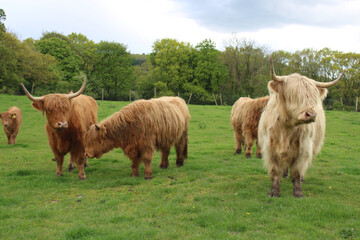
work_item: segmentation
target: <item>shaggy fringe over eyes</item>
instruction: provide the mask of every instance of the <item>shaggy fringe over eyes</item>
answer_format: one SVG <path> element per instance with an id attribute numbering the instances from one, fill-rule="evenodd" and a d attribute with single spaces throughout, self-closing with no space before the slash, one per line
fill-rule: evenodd
<path id="1" fill-rule="evenodd" d="M 45 103 L 44 108 L 46 111 L 50 111 L 51 113 L 54 109 L 58 112 L 66 113 L 70 108 L 70 101 L 67 97 L 66 95 L 55 94 L 51 94 L 53 95 L 46 96 L 44 102 Z"/>
<path id="2" fill-rule="evenodd" d="M 314 108 L 318 104 L 320 92 L 319 91 L 312 80 L 297 74 L 293 74 L 291 78 L 287 81 L 286 86 L 284 90 L 284 94 L 287 102 L 293 105 L 297 107 L 295 108 L 300 110 L 298 111 L 300 112 L 310 108 Z"/>

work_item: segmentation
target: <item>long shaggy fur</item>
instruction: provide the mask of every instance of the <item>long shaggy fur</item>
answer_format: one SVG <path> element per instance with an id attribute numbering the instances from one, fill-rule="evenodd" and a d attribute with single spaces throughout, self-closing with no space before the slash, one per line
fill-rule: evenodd
<path id="1" fill-rule="evenodd" d="M 15 144 L 15 141 L 19 131 L 22 121 L 22 113 L 20 109 L 15 106 L 14 106 L 12 107 L 11 107 L 6 111 L 0 114 L 0 119 L 1 117 L 2 121 L 3 128 L 8 140 L 8 144 Z"/>
<path id="2" fill-rule="evenodd" d="M 239 98 L 234 104 L 232 108 L 231 117 L 231 124 L 233 128 L 234 132 L 235 146 L 235 153 L 240 154 L 242 150 L 242 145 L 246 144 L 245 151 L 245 156 L 249 158 L 251 157 L 251 153 L 252 147 L 254 143 L 258 136 L 258 126 L 261 114 L 269 99 L 269 96 L 255 99 L 244 97 Z M 261 152 L 260 148 L 257 142 L 257 157 L 261 159 Z"/>
<path id="3" fill-rule="evenodd" d="M 190 117 L 185 101 L 177 97 L 163 97 L 158 99 L 144 100 L 139 100 L 130 104 L 111 116 L 92 126 L 86 135 L 86 154 L 90 157 L 100 157 L 105 153 L 115 148 L 121 147 L 125 155 L 129 157 L 133 162 L 132 167 L 133 169 L 132 176 L 138 176 L 139 164 L 144 161 L 145 167 L 145 178 L 151 178 L 151 163 L 155 149 L 161 150 L 162 156 L 160 168 L 168 168 L 168 157 L 171 146 L 175 146 L 177 155 L 177 165 L 182 167 L 184 160 L 187 156 L 188 128 Z"/>
<path id="4" fill-rule="evenodd" d="M 263 154 L 265 167 L 266 166 L 274 184 L 268 196 L 280 196 L 279 191 L 280 179 L 282 175 L 287 175 L 287 169 L 291 168 L 291 177 L 294 184 L 294 191 L 293 193 L 295 197 L 302 197 L 301 184 L 298 179 L 302 179 L 311 163 L 313 157 L 319 153 L 323 144 L 325 132 L 325 117 L 322 103 L 327 93 L 327 89 L 316 87 L 314 80 L 308 78 L 297 74 L 292 74 L 282 83 L 274 81 L 270 81 L 268 86 L 270 97 L 259 122 L 258 140 Z M 300 122 L 299 117 L 304 111 L 310 111 L 317 114 L 314 122 Z"/>
<path id="5" fill-rule="evenodd" d="M 66 94 L 51 94 L 44 96 L 44 100 L 34 101 L 32 105 L 36 109 L 46 114 L 47 119 L 46 128 L 49 144 L 53 152 L 57 166 L 56 176 L 63 176 L 63 171 L 62 167 L 65 155 L 70 152 L 70 158 L 69 171 L 73 170 L 75 162 L 76 163 L 79 171 L 79 179 L 86 179 L 84 168 L 86 164 L 84 141 L 85 134 L 91 125 L 97 122 L 97 102 L 92 98 L 85 95 L 80 95 L 69 100 Z M 58 122 L 67 122 L 68 127 L 63 129 L 57 128 Z"/>

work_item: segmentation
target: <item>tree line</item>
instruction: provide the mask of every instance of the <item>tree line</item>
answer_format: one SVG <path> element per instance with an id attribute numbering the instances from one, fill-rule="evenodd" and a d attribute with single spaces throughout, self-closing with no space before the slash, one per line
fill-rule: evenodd
<path id="1" fill-rule="evenodd" d="M 105 95 L 105 99 L 112 100 L 128 100 L 130 95 L 131 99 L 150 98 L 155 96 L 180 96 L 186 99 L 191 99 L 191 103 L 206 104 L 214 104 L 214 100 L 231 106 L 240 96 L 260 97 L 268 94 L 267 85 L 269 78 L 269 56 L 273 56 L 275 68 L 278 75 L 285 75 L 297 72 L 318 81 L 329 81 L 337 78 L 344 68 L 347 69 L 345 77 L 341 82 L 332 88 L 325 103 L 328 109 L 352 108 L 356 103 L 356 99 L 360 91 L 359 70 L 360 53 L 346 53 L 326 48 L 320 50 L 306 49 L 293 52 L 281 51 L 271 51 L 248 39 L 238 39 L 235 35 L 224 43 L 225 47 L 223 51 L 217 50 L 214 41 L 206 39 L 194 46 L 189 43 L 171 39 L 163 39 L 155 41 L 150 54 L 132 54 L 127 50 L 127 46 L 121 43 L 104 41 L 96 43 L 80 33 L 74 33 L 67 35 L 56 32 L 44 32 L 41 38 L 36 40 L 31 38 L 20 41 L 15 34 L 7 31 L 4 22 L 6 18 L 5 12 L 0 8 L 0 93 L 13 94 L 24 94 L 19 83 L 23 83 L 35 95 L 42 95 L 55 92 L 67 92 L 78 89 L 81 85 L 83 76 L 88 77 L 86 93 L 98 99 Z"/>

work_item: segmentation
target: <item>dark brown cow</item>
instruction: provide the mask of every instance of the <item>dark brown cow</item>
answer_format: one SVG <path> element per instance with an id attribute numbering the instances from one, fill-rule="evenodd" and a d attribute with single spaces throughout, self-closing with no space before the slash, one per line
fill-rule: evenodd
<path id="1" fill-rule="evenodd" d="M 86 79 L 84 78 L 83 84 L 80 90 L 76 93 L 64 94 L 51 94 L 40 97 L 33 97 L 22 84 L 21 84 L 29 99 L 33 101 L 32 106 L 37 110 L 41 111 L 46 114 L 47 119 L 46 128 L 49 144 L 54 154 L 57 165 L 56 176 L 63 176 L 63 166 L 64 156 L 68 153 L 70 153 L 70 158 L 69 171 L 72 171 L 74 162 L 76 163 L 79 171 L 79 179 L 83 180 L 86 179 L 84 168 L 86 162 L 86 158 L 84 152 L 84 139 L 86 132 L 92 124 L 96 123 L 97 119 L 97 102 L 92 98 L 85 95 L 81 95 L 85 87 Z"/>
<path id="2" fill-rule="evenodd" d="M 280 179 L 284 172 L 289 167 L 293 185 L 293 197 L 303 197 L 302 186 L 301 181 L 312 161 L 312 158 L 318 154 L 322 148 L 325 132 L 325 116 L 322 103 L 327 94 L 327 88 L 337 83 L 343 77 L 345 70 L 338 79 L 328 83 L 318 82 L 298 74 L 293 74 L 286 76 L 277 76 L 273 68 L 272 59 L 271 60 L 271 73 L 272 81 L 269 82 L 268 87 L 270 95 L 270 99 L 261 116 L 259 124 L 258 139 L 263 155 L 265 164 L 272 181 L 272 186 L 268 196 L 275 197 L 280 197 Z"/>
<path id="3" fill-rule="evenodd" d="M 261 114 L 269 99 L 269 95 L 261 98 L 253 99 L 246 97 L 242 97 L 237 100 L 234 104 L 232 108 L 231 117 L 231 123 L 234 131 L 235 145 L 235 154 L 241 154 L 242 149 L 242 145 L 246 144 L 245 151 L 245 158 L 251 158 L 252 148 L 254 143 L 257 139 L 258 133 L 258 126 Z M 261 150 L 259 146 L 257 140 L 257 147 L 256 156 L 261 159 Z"/>
<path id="4" fill-rule="evenodd" d="M 139 100 L 134 102 L 123 108 L 118 112 L 98 123 L 91 126 L 85 137 L 85 148 L 86 156 L 90 158 L 95 157 L 99 158 L 104 154 L 115 148 L 121 147 L 123 151 L 132 161 L 132 176 L 139 176 L 139 164 L 144 161 L 145 167 L 145 179 L 151 179 L 152 175 L 151 164 L 156 147 L 162 152 L 160 168 L 168 168 L 168 157 L 171 147 L 175 145 L 177 157 L 176 162 L 177 166 L 182 166 L 187 155 L 188 131 L 190 116 L 188 109 L 184 100 L 177 97 L 163 97 L 158 99 L 144 100 Z"/>
<path id="5" fill-rule="evenodd" d="M 0 118 L 2 119 L 3 128 L 8 140 L 8 144 L 15 144 L 15 140 L 20 128 L 22 120 L 22 113 L 20 109 L 14 106 L 12 107 L 11 107 L 6 111 L 0 114 Z"/>

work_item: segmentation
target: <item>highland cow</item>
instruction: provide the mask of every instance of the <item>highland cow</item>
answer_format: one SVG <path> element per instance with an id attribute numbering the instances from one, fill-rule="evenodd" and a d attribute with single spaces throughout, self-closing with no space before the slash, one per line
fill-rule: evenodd
<path id="1" fill-rule="evenodd" d="M 103 154 L 108 152 L 114 148 L 121 148 L 126 156 L 128 156 L 132 162 L 132 176 L 139 176 L 139 166 L 142 161 L 145 165 L 145 170 L 144 179 L 152 179 L 152 174 L 151 165 L 154 153 L 157 148 L 161 151 L 161 159 L 160 168 L 164 169 L 168 167 L 168 158 L 171 146 L 175 146 L 177 157 L 176 162 L 177 166 L 182 166 L 187 155 L 188 133 L 188 128 L 190 117 L 188 109 L 184 100 L 177 97 L 164 97 L 156 99 L 135 101 L 97 124 L 92 125 L 86 135 L 85 139 L 85 150 L 87 158 L 100 158 Z"/>
<path id="2" fill-rule="evenodd" d="M 259 144 L 263 154 L 265 167 L 267 166 L 269 175 L 272 181 L 272 186 L 268 195 L 272 197 L 280 197 L 280 180 L 284 170 L 290 169 L 290 174 L 293 185 L 293 197 L 303 197 L 302 186 L 301 180 L 311 163 L 313 157 L 319 153 L 323 144 L 325 129 L 325 116 L 322 103 L 327 94 L 327 88 L 336 84 L 344 75 L 345 70 L 339 78 L 331 82 L 326 83 L 313 80 L 298 74 L 292 74 L 288 76 L 277 76 L 274 71 L 271 57 L 271 67 L 270 69 L 272 81 L 269 82 L 268 87 L 270 98 L 261 116 L 259 124 L 258 136 Z"/>
<path id="3" fill-rule="evenodd" d="M 269 99 L 269 95 L 261 98 L 253 99 L 246 97 L 242 97 L 237 100 L 234 104 L 232 108 L 231 117 L 231 124 L 233 128 L 234 132 L 235 146 L 235 154 L 241 154 L 243 145 L 246 145 L 245 150 L 245 157 L 250 159 L 252 151 L 252 147 L 256 139 L 257 146 L 256 155 L 259 159 L 262 157 L 260 148 L 257 141 L 258 133 L 258 126 L 261 114 Z"/>
<path id="4" fill-rule="evenodd" d="M 21 125 L 22 119 L 22 113 L 20 109 L 14 106 L 12 107 L 11 107 L 6 111 L 0 114 L 0 117 L 2 121 L 3 128 L 8 140 L 8 144 L 15 144 L 15 140 L 18 134 Z"/>
<path id="5" fill-rule="evenodd" d="M 93 98 L 81 94 L 84 90 L 86 82 L 86 78 L 84 78 L 83 84 L 79 91 L 75 93 L 65 94 L 51 94 L 40 97 L 33 97 L 27 90 L 23 84 L 21 84 L 28 98 L 33 101 L 32 106 L 36 109 L 46 114 L 47 121 L 46 128 L 49 144 L 53 152 L 57 165 L 56 176 L 63 176 L 63 167 L 64 156 L 68 153 L 70 153 L 70 157 L 69 172 L 74 168 L 74 162 L 77 165 L 79 173 L 79 180 L 85 180 L 86 178 L 84 167 L 86 167 L 87 160 L 84 153 L 84 140 L 85 134 L 91 125 L 97 122 L 97 103 Z"/>

